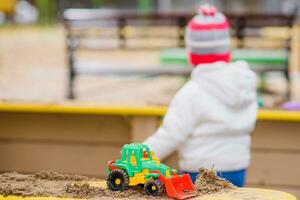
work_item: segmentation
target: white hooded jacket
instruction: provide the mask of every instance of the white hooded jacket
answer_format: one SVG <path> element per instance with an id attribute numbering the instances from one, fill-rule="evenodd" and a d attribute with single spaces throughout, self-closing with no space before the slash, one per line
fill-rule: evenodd
<path id="1" fill-rule="evenodd" d="M 149 138 L 144 143 L 148 145 L 156 154 L 162 160 L 176 150 L 179 152 L 179 165 L 181 170 L 192 171 L 197 171 L 201 167 L 211 168 L 213 166 L 218 171 L 232 171 L 248 168 L 250 159 L 250 147 L 251 141 L 250 134 L 254 128 L 256 120 L 257 108 L 256 83 L 256 74 L 250 70 L 248 64 L 243 61 L 239 61 L 232 63 L 218 62 L 210 64 L 202 64 L 193 70 L 191 80 L 181 88 L 172 101 L 164 119 L 162 126 Z"/>

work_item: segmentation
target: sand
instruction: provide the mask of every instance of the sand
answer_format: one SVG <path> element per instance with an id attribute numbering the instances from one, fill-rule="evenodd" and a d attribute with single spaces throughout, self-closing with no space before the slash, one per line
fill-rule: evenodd
<path id="1" fill-rule="evenodd" d="M 224 192 L 236 189 L 236 188 L 234 185 L 222 178 L 217 176 L 216 171 L 212 170 L 209 170 L 202 168 L 199 170 L 200 174 L 198 176 L 195 184 L 196 184 L 197 191 L 198 195 L 202 195 L 211 194 L 219 192 Z"/>
<path id="2" fill-rule="evenodd" d="M 130 189 L 123 192 L 114 192 L 98 187 L 92 186 L 89 182 L 101 181 L 99 179 L 91 178 L 83 176 L 63 174 L 51 171 L 42 171 L 37 173 L 28 175 L 15 172 L 6 173 L 0 174 L 0 195 L 6 196 L 13 195 L 21 196 L 25 197 L 32 196 L 36 196 L 76 198 L 99 199 L 105 199 L 124 198 L 131 197 L 131 199 L 138 199 L 147 197 L 145 193 L 141 187 L 135 187 Z"/>
<path id="3" fill-rule="evenodd" d="M 98 199 L 131 198 L 129 199 L 154 198 L 150 196 L 147 196 L 143 188 L 139 186 L 131 188 L 123 192 L 113 192 L 103 188 L 94 186 L 89 183 L 99 181 L 99 179 L 76 175 L 63 174 L 51 171 L 42 171 L 34 174 L 22 174 L 15 172 L 0 174 L 0 194 L 4 196 L 13 195 L 26 197 L 27 196 L 41 196 L 62 197 L 75 198 Z M 236 188 L 233 185 L 221 178 L 216 176 L 216 174 L 213 170 L 200 169 L 201 175 L 198 176 L 196 184 L 197 189 L 195 192 L 195 196 L 201 196 L 207 194 L 211 194 L 219 192 L 229 191 Z M 166 193 L 161 196 L 155 199 L 167 199 Z"/>

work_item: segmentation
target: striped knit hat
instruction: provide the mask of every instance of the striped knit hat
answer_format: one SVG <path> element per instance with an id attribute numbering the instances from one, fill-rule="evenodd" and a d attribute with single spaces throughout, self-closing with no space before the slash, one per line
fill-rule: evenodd
<path id="1" fill-rule="evenodd" d="M 185 40 L 187 49 L 190 63 L 194 66 L 204 63 L 212 63 L 218 61 L 230 62 L 230 45 L 231 44 L 230 37 L 230 28 L 228 22 L 226 18 L 222 13 L 218 12 L 216 8 L 212 6 L 201 6 L 199 10 L 199 14 L 194 17 L 188 24 L 185 36 Z"/>

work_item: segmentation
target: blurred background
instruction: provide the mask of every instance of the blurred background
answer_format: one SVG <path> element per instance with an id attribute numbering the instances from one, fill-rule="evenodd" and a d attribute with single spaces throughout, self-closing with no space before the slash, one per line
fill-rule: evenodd
<path id="1" fill-rule="evenodd" d="M 189 18 L 197 11 L 197 7 L 205 1 L 199 1 L 189 0 L 185 1 L 169 0 L 160 1 L 140 0 L 133 1 L 77 0 L 32 0 L 28 1 L 6 0 L 0 3 L 1 40 L 0 53 L 1 58 L 0 63 L 1 67 L 0 80 L 0 99 L 17 101 L 21 100 L 54 102 L 67 100 L 70 96 L 79 101 L 95 101 L 105 103 L 140 103 L 167 104 L 176 90 L 181 86 L 185 79 L 177 76 L 166 77 L 162 74 L 149 78 L 140 78 L 129 76 L 116 77 L 98 76 L 77 76 L 73 83 L 73 77 L 68 76 L 71 66 L 70 62 L 74 62 L 74 66 L 93 75 L 97 74 L 96 69 L 103 67 L 108 68 L 124 66 L 141 69 L 155 67 L 166 68 L 187 66 L 187 63 L 180 63 L 179 57 L 174 55 L 174 48 L 183 48 L 183 36 L 182 31 Z M 295 91 L 295 85 L 291 84 L 291 76 L 297 76 L 298 71 L 298 55 L 292 56 L 293 52 L 297 52 L 298 44 L 290 42 L 292 38 L 297 39 L 298 35 L 291 34 L 297 32 L 293 26 L 297 20 L 299 2 L 295 0 L 265 0 L 261 1 L 231 0 L 220 0 L 212 2 L 221 10 L 228 14 L 232 25 L 233 47 L 238 47 L 243 51 L 236 51 L 234 59 L 240 59 L 250 52 L 255 55 L 248 59 L 255 59 L 252 63 L 254 68 L 260 65 L 257 70 L 261 72 L 261 86 L 269 92 L 261 94 L 266 107 L 274 107 L 286 100 L 286 92 L 294 99 L 299 99 L 299 95 Z M 76 12 L 67 14 L 69 8 L 101 9 L 103 17 L 91 16 L 87 13 Z M 81 45 L 75 45 L 72 61 L 68 60 L 68 54 L 70 49 L 69 40 Z M 258 60 L 256 55 L 261 55 L 259 49 L 268 49 Z M 144 89 L 148 85 L 157 89 L 149 91 Z M 130 12 L 139 12 L 138 16 L 129 16 Z M 153 13 L 158 13 L 157 19 L 152 18 Z M 126 42 L 125 49 L 118 43 Z M 250 14 L 248 22 L 243 18 Z M 264 15 L 270 15 L 260 22 L 260 18 L 264 19 Z M 86 20 L 78 19 L 84 15 Z M 107 45 L 112 48 L 106 50 Z M 180 51 L 181 57 L 185 53 Z M 245 52 L 244 48 L 251 49 Z M 269 71 L 264 74 L 260 71 Z M 143 17 L 142 13 L 149 15 Z M 131 87 L 136 88 L 132 92 Z M 68 83 L 70 78 L 72 83 Z"/>
<path id="2" fill-rule="evenodd" d="M 257 91 L 259 95 L 258 103 L 261 109 L 259 113 L 257 126 L 253 135 L 252 160 L 247 183 L 249 187 L 264 187 L 287 191 L 300 197 L 300 47 L 299 0 L 133 0 L 0 0 L 0 172 L 7 171 L 34 172 L 45 168 L 62 172 L 104 177 L 106 173 L 105 167 L 108 160 L 117 158 L 122 145 L 131 142 L 141 142 L 158 127 L 170 101 L 178 90 L 188 79 L 192 69 L 187 61 L 184 46 L 184 30 L 188 21 L 197 11 L 200 4 L 207 3 L 215 4 L 228 18 L 231 25 L 232 43 L 232 60 L 246 60 L 259 77 Z M 165 162 L 176 168 L 176 153 Z"/>

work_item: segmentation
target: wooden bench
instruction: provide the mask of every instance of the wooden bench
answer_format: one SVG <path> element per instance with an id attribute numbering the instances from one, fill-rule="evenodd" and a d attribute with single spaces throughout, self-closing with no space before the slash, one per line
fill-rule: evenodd
<path id="1" fill-rule="evenodd" d="M 68 9 L 63 13 L 64 22 L 67 32 L 67 47 L 69 68 L 68 95 L 70 99 L 75 98 L 74 87 L 74 82 L 77 75 L 81 74 L 78 69 L 78 61 L 76 58 L 76 52 L 81 49 L 90 50 L 94 50 L 133 49 L 137 50 L 142 49 L 160 49 L 166 47 L 161 45 L 160 41 L 156 45 L 134 45 L 130 45 L 129 39 L 146 39 L 153 37 L 159 40 L 164 39 L 169 41 L 173 41 L 168 47 L 184 48 L 184 35 L 185 27 L 189 20 L 193 17 L 194 13 L 176 12 L 169 13 L 151 12 L 141 12 L 126 10 L 88 9 Z M 237 46 L 240 48 L 244 47 L 245 37 L 257 37 L 257 29 L 267 26 L 281 26 L 292 27 L 294 16 L 268 14 L 234 14 L 226 14 L 233 30 L 232 35 L 237 38 Z M 173 31 L 164 31 L 163 33 L 155 34 L 146 29 L 143 33 L 137 34 L 129 34 L 128 28 L 146 28 L 149 27 L 166 27 L 173 28 Z M 288 71 L 289 59 L 281 60 L 283 67 L 275 70 L 283 71 L 289 80 Z M 269 71 L 274 71 L 272 62 L 276 60 L 275 58 L 269 59 L 264 57 L 264 61 L 268 60 L 272 66 L 264 67 L 264 72 Z M 290 38 L 287 38 L 282 45 L 284 50 L 289 54 L 290 48 Z M 113 31 L 113 33 L 99 35 L 90 33 L 101 33 L 103 29 Z M 138 73 L 153 74 L 152 72 L 138 70 Z M 105 42 L 110 44 L 104 44 L 99 42 L 100 39 Z M 168 73 L 171 74 L 172 68 L 168 68 Z M 132 72 L 138 69 L 130 69 L 130 65 L 128 69 Z M 119 73 L 122 75 L 130 75 L 130 73 Z M 252 62 L 259 60 L 253 57 Z M 101 71 L 96 73 L 101 75 Z M 94 74 L 91 70 L 89 74 Z M 106 69 L 103 74 L 107 73 Z M 113 69 L 115 73 L 117 69 Z M 160 72 L 155 74 L 160 75 Z"/>

